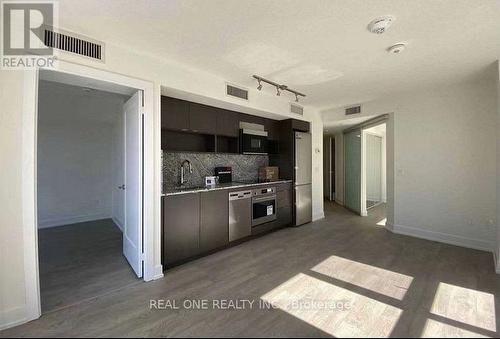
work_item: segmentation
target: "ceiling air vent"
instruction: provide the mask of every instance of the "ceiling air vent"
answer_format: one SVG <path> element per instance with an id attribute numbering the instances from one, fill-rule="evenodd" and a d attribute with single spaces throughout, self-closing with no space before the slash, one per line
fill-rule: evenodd
<path id="1" fill-rule="evenodd" d="M 295 104 L 291 103 L 290 106 L 290 112 L 295 114 L 302 115 L 304 114 L 304 108 L 302 106 Z"/>
<path id="2" fill-rule="evenodd" d="M 56 49 L 84 56 L 95 60 L 104 61 L 104 43 L 74 34 L 61 31 L 57 32 L 52 28 L 45 28 L 44 33 L 44 42 L 46 46 Z"/>
<path id="3" fill-rule="evenodd" d="M 245 100 L 248 100 L 248 90 L 237 87 L 233 85 L 227 84 L 226 85 L 226 93 L 229 97 L 230 96 Z"/>
<path id="4" fill-rule="evenodd" d="M 357 114 L 361 113 L 361 106 L 360 105 L 351 107 L 345 109 L 345 115 L 350 115 Z"/>

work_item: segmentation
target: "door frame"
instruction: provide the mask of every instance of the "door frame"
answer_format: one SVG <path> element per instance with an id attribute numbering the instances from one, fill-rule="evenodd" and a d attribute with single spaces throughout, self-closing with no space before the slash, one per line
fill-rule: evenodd
<path id="1" fill-rule="evenodd" d="M 387 123 L 388 119 L 383 120 L 374 123 L 363 126 L 361 130 L 361 135 L 362 141 L 361 148 L 362 146 L 361 155 L 362 153 L 361 165 L 361 216 L 368 216 L 368 209 L 366 204 L 367 198 L 367 189 L 366 166 L 366 135 L 368 134 L 376 136 L 381 138 L 381 146 L 385 148 L 385 152 L 386 156 L 385 159 L 381 158 L 381 162 L 385 160 L 387 169 L 387 143 L 385 139 L 381 136 L 375 133 L 367 132 L 366 130 L 372 127 L 385 124 L 386 126 L 386 137 L 387 135 Z M 386 175 L 385 184 L 385 188 L 387 193 L 387 171 L 385 171 L 385 177 Z M 381 179 L 382 184 L 385 183 Z M 383 195 L 382 190 L 381 193 Z M 382 174 L 382 168 L 381 171 Z"/>
<path id="2" fill-rule="evenodd" d="M 380 138 L 381 150 L 381 164 L 380 162 L 381 167 L 380 171 L 381 175 L 381 188 L 380 186 L 381 194 L 381 202 L 383 202 L 383 190 L 384 180 L 382 180 L 382 175 L 386 175 L 382 169 L 384 160 L 382 155 L 383 153 L 382 148 L 386 148 L 385 147 L 384 137 L 378 134 L 368 131 L 365 129 L 361 132 L 363 133 L 362 138 L 363 141 L 362 146 L 362 152 L 363 156 L 362 165 L 363 163 L 362 172 L 362 191 L 361 198 L 364 203 L 364 208 L 362 212 L 364 216 L 368 215 L 368 208 L 366 204 L 367 200 L 367 159 L 366 161 L 367 153 L 367 134 L 375 137 Z M 385 122 L 378 125 L 386 124 Z M 376 125 L 370 126 L 371 127 L 378 126 Z"/>
<path id="3" fill-rule="evenodd" d="M 54 71 L 121 85 L 143 91 L 144 104 L 143 157 L 143 240 L 144 269 L 143 276 L 144 281 L 150 281 L 163 277 L 163 270 L 161 264 L 161 258 L 160 205 L 161 201 L 160 180 L 161 166 L 160 157 L 155 157 L 154 149 L 160 149 L 159 133 L 155 133 L 154 121 L 160 121 L 154 118 L 155 110 L 154 84 L 150 81 L 135 78 L 79 64 L 58 60 L 56 69 L 47 68 L 47 70 Z M 37 131 L 39 70 L 24 71 L 23 94 L 22 129 L 22 211 L 25 287 L 26 299 L 26 322 L 41 317 L 41 306 L 39 276 L 37 204 Z"/>
<path id="4" fill-rule="evenodd" d="M 384 147 L 386 148 L 386 156 L 385 160 L 386 164 L 386 188 L 387 210 L 387 215 L 388 225 L 393 223 L 394 211 L 394 133 L 394 113 L 386 113 L 367 120 L 366 121 L 346 129 L 342 132 L 343 136 L 343 163 L 344 171 L 343 175 L 344 197 L 344 206 L 348 209 L 345 205 L 346 183 L 346 164 L 345 160 L 346 156 L 345 147 L 345 135 L 352 131 L 360 130 L 361 144 L 361 179 L 360 196 L 361 210 L 359 213 L 360 216 L 366 216 L 368 215 L 366 207 L 366 173 L 365 158 L 366 154 L 365 143 L 365 130 L 368 128 L 383 124 L 386 124 L 386 138 Z M 358 211 L 352 211 L 354 212 L 358 214 Z"/>
<path id="5" fill-rule="evenodd" d="M 335 201 L 336 189 L 336 168 L 335 170 L 336 164 L 336 145 L 335 138 L 336 137 L 333 136 L 329 137 L 329 174 L 328 172 L 329 178 L 329 200 L 331 201 Z"/>

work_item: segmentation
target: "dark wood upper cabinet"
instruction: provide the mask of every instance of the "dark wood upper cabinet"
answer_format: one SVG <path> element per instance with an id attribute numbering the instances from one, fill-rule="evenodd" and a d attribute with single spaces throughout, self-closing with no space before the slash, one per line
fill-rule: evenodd
<path id="1" fill-rule="evenodd" d="M 305 132 L 309 132 L 310 130 L 310 123 L 306 121 L 295 119 L 291 119 L 292 129 L 292 130 L 296 131 Z"/>
<path id="2" fill-rule="evenodd" d="M 281 132 L 283 121 L 279 121 L 200 104 L 170 97 L 161 96 L 161 127 L 164 131 L 162 133 L 162 149 L 170 151 L 231 153 L 237 153 L 239 148 L 239 142 L 240 122 L 244 122 L 262 125 L 267 132 L 270 141 L 269 154 L 281 152 Z M 286 119 L 290 131 L 295 130 L 305 131 L 309 129 L 309 123 L 293 119 Z"/>
<path id="3" fill-rule="evenodd" d="M 189 129 L 193 132 L 197 133 L 212 134 L 216 134 L 216 129 L 218 109 L 214 107 L 199 104 L 195 103 L 190 103 L 189 116 Z"/>
<path id="4" fill-rule="evenodd" d="M 239 115 L 238 113 L 222 109 L 219 109 L 217 113 L 216 124 L 216 134 L 219 135 L 231 137 L 239 137 Z"/>
<path id="5" fill-rule="evenodd" d="M 242 113 L 240 113 L 239 116 L 239 121 L 257 124 L 264 125 L 265 125 L 265 120 L 267 119 L 260 117 Z"/>
<path id="6" fill-rule="evenodd" d="M 264 123 L 265 129 L 268 133 L 268 139 L 273 140 L 278 140 L 279 138 L 279 121 L 274 120 L 270 119 L 265 119 L 265 125 Z"/>
<path id="7" fill-rule="evenodd" d="M 180 130 L 185 131 L 189 130 L 189 102 L 183 100 L 167 97 L 161 96 L 161 125 L 162 129 Z"/>

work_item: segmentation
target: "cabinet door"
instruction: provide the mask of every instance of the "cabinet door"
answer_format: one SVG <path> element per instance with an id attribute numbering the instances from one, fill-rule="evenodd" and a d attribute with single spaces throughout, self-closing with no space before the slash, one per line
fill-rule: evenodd
<path id="1" fill-rule="evenodd" d="M 293 130 L 298 131 L 305 132 L 309 132 L 310 130 L 310 124 L 309 122 L 296 119 L 291 119 L 292 121 L 292 126 Z"/>
<path id="2" fill-rule="evenodd" d="M 199 254 L 199 223 L 200 193 L 189 193 L 164 197 L 163 215 L 164 241 L 164 264 L 169 265 L 184 260 Z"/>
<path id="3" fill-rule="evenodd" d="M 283 190 L 277 192 L 277 206 L 278 208 L 287 207 L 291 207 L 292 205 L 292 199 L 293 199 L 291 190 Z"/>
<path id="4" fill-rule="evenodd" d="M 217 113 L 217 119 L 216 134 L 219 135 L 233 137 L 239 137 L 239 113 L 221 109 Z"/>
<path id="5" fill-rule="evenodd" d="M 239 116 L 239 121 L 245 122 L 262 125 L 265 125 L 265 118 L 260 117 L 242 113 L 240 113 Z"/>
<path id="6" fill-rule="evenodd" d="M 218 248 L 222 247 L 228 244 L 229 240 L 228 211 L 228 190 L 221 190 L 219 191 L 205 192 L 201 194 L 200 223 L 200 248 L 202 252 L 206 252 Z"/>
<path id="7" fill-rule="evenodd" d="M 268 138 L 271 140 L 278 140 L 279 138 L 278 121 L 277 121 L 270 119 L 266 119 L 265 122 L 265 129 L 268 133 Z"/>
<path id="8" fill-rule="evenodd" d="M 277 186 L 277 226 L 280 227 L 290 225 L 292 222 L 292 210 L 293 204 L 292 183 L 284 183 Z"/>
<path id="9" fill-rule="evenodd" d="M 216 124 L 217 110 L 216 108 L 195 103 L 190 103 L 189 118 L 189 127 L 191 131 L 196 133 L 211 134 L 216 134 Z"/>
<path id="10" fill-rule="evenodd" d="M 161 125 L 163 129 L 179 130 L 186 131 L 189 129 L 189 102 L 178 99 L 167 97 L 162 96 L 161 101 Z"/>
<path id="11" fill-rule="evenodd" d="M 277 216 L 276 225 L 277 227 L 281 227 L 291 225 L 292 221 L 292 208 L 290 207 L 284 207 L 282 208 L 278 208 L 277 211 Z"/>

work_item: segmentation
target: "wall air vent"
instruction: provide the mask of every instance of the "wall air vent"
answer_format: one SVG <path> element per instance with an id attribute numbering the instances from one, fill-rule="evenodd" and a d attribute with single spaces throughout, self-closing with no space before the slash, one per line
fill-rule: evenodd
<path id="1" fill-rule="evenodd" d="M 239 87 L 233 86 L 235 85 L 226 84 L 226 95 L 234 97 L 245 100 L 248 100 L 248 90 Z"/>
<path id="2" fill-rule="evenodd" d="M 71 33 L 60 31 L 56 32 L 54 28 L 50 27 L 46 27 L 44 31 L 44 42 L 46 46 L 56 49 L 76 54 L 90 58 L 94 60 L 104 61 L 104 43 Z"/>
<path id="3" fill-rule="evenodd" d="M 361 106 L 359 105 L 357 106 L 349 107 L 345 109 L 345 115 L 350 115 L 357 114 L 361 113 Z"/>
<path id="4" fill-rule="evenodd" d="M 304 114 L 304 108 L 302 106 L 292 103 L 290 105 L 290 112 L 295 114 L 302 115 Z"/>

